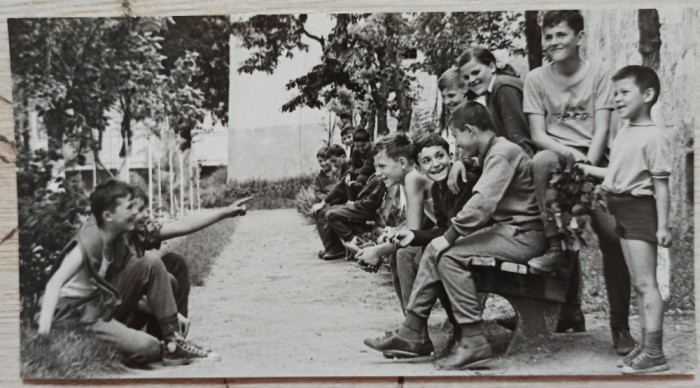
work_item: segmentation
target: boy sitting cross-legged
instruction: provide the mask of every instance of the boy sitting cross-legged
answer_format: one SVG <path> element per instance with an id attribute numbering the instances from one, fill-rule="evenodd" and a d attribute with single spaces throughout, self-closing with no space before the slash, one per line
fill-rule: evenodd
<path id="1" fill-rule="evenodd" d="M 108 279 L 108 271 L 117 276 L 116 268 L 123 269 L 125 264 L 133 260 L 135 255 L 128 241 L 128 232 L 133 231 L 137 211 L 129 184 L 115 180 L 109 180 L 98 185 L 90 196 L 90 206 L 93 214 L 64 248 L 58 268 L 47 283 L 38 319 L 38 334 L 49 335 L 52 325 L 59 324 L 71 327 L 80 325 L 117 349 L 130 364 L 146 364 L 161 360 L 165 363 L 177 364 L 197 359 L 219 357 L 185 340 L 180 333 L 176 307 L 173 300 L 172 305 L 152 303 L 164 337 L 164 343 L 149 334 L 128 327 L 115 318 L 122 313 L 135 310 L 140 297 L 124 299 Z M 148 262 L 149 271 L 141 271 L 136 281 L 157 300 L 159 295 L 172 297 L 172 290 L 161 260 L 148 255 L 140 259 Z"/>
<path id="2" fill-rule="evenodd" d="M 669 178 L 672 166 L 668 140 L 664 131 L 651 120 L 650 110 L 657 100 L 660 89 L 659 79 L 654 70 L 643 66 L 628 66 L 619 70 L 612 78 L 614 82 L 614 102 L 620 117 L 629 121 L 618 134 L 612 146 L 610 164 L 606 169 L 582 164 L 577 165 L 584 173 L 603 179 L 602 188 L 607 194 L 608 207 L 616 220 L 615 232 L 619 236 L 632 283 L 638 295 L 637 300 L 642 331 L 641 340 L 619 365 L 623 367 L 623 373 L 638 374 L 663 371 L 668 369 L 662 346 L 663 303 L 659 291 L 656 276 L 657 245 L 668 247 L 672 241 L 668 226 L 669 200 Z"/>

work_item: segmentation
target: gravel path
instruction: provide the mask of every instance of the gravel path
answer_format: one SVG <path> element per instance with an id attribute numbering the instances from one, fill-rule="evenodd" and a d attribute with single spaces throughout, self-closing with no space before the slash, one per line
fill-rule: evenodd
<path id="1" fill-rule="evenodd" d="M 427 359 L 406 361 L 386 360 L 378 353 L 364 346 L 363 339 L 397 327 L 403 317 L 394 294 L 389 272 L 366 274 L 354 263 L 344 261 L 324 262 L 316 258 L 316 252 L 321 246 L 313 226 L 307 224 L 294 209 L 250 211 L 240 220 L 230 244 L 218 258 L 204 287 L 193 288 L 190 305 L 193 323 L 189 338 L 213 349 L 222 356 L 222 362 L 200 362 L 180 367 L 155 367 L 149 370 L 135 370 L 119 377 L 255 377 L 322 376 L 421 376 L 450 374 L 437 371 Z M 546 348 L 534 349 L 528 353 L 499 358 L 492 362 L 489 369 L 451 373 L 463 375 L 617 374 L 616 357 L 611 347 L 606 315 L 587 314 L 587 333 L 557 335 Z M 665 348 L 674 373 L 687 373 L 694 367 L 695 353 L 693 317 L 666 318 Z M 438 310 L 431 319 L 431 333 L 438 349 L 444 344 L 446 332 L 440 328 L 445 314 Z M 508 332 L 489 322 L 487 326 L 488 334 L 496 350 L 503 350 L 508 340 Z M 489 304 L 494 305 L 499 299 L 491 298 Z M 485 317 L 495 314 L 487 311 Z"/>

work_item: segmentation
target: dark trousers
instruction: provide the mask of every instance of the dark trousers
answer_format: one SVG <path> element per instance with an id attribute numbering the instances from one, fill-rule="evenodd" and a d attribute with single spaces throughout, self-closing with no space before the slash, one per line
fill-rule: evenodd
<path id="1" fill-rule="evenodd" d="M 148 253 L 140 258 L 131 258 L 122 270 L 109 280 L 119 292 L 123 302 L 115 309 L 114 318 L 130 327 L 134 327 L 137 321 L 137 311 L 138 303 L 145 294 L 159 326 L 163 337 L 171 335 L 179 330 L 179 325 L 177 317 L 178 310 L 172 287 L 171 279 L 162 260 L 157 254 Z"/>
<path id="2" fill-rule="evenodd" d="M 355 234 L 362 233 L 368 229 L 368 221 L 375 221 L 376 217 L 376 210 L 365 210 L 356 208 L 354 205 L 343 205 L 333 208 L 326 212 L 326 220 L 337 237 L 346 242 L 352 240 Z"/>
<path id="3" fill-rule="evenodd" d="M 368 229 L 367 221 L 373 221 L 376 216 L 376 212 L 365 211 L 356 209 L 354 206 L 342 205 L 337 205 L 324 208 L 318 211 L 315 218 L 318 233 L 320 238 L 327 253 L 336 253 L 344 251 L 344 246 L 341 240 L 350 241 L 356 233 L 362 233 Z"/>
<path id="4" fill-rule="evenodd" d="M 619 239 L 614 232 L 614 220 L 611 215 L 599 209 L 591 211 L 591 226 L 598 238 L 602 258 L 603 274 L 608 296 L 610 315 L 610 326 L 614 328 L 624 328 L 628 327 L 629 308 L 631 295 L 631 287 L 629 274 L 622 251 Z M 532 167 L 535 189 L 545 225 L 545 236 L 550 237 L 556 236 L 556 225 L 553 220 L 553 215 L 545 209 L 544 202 L 545 195 L 553 169 L 562 168 L 567 159 L 550 150 L 544 150 L 539 152 L 532 158 Z M 581 303 L 581 274 L 580 263 L 577 262 L 573 272 L 567 298 L 562 310 L 563 316 L 579 310 Z"/>

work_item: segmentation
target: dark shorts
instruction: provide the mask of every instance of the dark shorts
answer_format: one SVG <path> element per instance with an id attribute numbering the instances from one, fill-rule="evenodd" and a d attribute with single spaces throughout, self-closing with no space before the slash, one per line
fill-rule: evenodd
<path id="1" fill-rule="evenodd" d="M 647 241 L 656 244 L 658 243 L 656 235 L 658 223 L 655 198 L 651 196 L 638 197 L 628 194 L 614 194 L 608 193 L 607 196 L 608 207 L 616 222 L 615 231 L 616 235 L 621 238 L 626 239 Z"/>

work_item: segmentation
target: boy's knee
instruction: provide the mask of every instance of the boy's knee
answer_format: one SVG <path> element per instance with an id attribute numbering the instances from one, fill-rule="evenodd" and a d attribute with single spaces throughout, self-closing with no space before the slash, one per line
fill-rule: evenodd
<path id="1" fill-rule="evenodd" d="M 641 294 L 644 294 L 655 291 L 658 287 L 657 283 L 656 282 L 652 280 L 638 279 L 634 279 L 634 287 L 637 292 Z"/>
<path id="2" fill-rule="evenodd" d="M 162 349 L 160 341 L 155 337 L 145 334 L 134 339 L 132 353 L 127 355 L 128 359 L 132 362 L 140 364 L 146 364 L 157 361 L 161 358 Z"/>
<path id="3" fill-rule="evenodd" d="M 550 172 L 552 167 L 559 165 L 559 156 L 556 152 L 549 150 L 541 150 L 534 155 L 532 159 L 532 166 L 533 172 Z"/>

